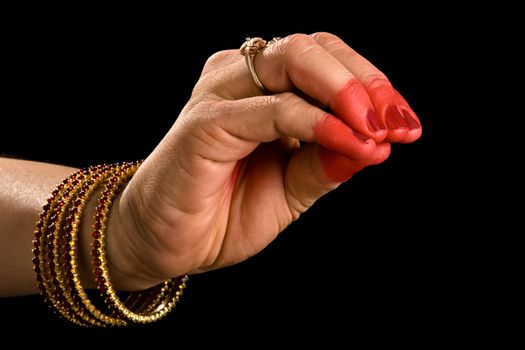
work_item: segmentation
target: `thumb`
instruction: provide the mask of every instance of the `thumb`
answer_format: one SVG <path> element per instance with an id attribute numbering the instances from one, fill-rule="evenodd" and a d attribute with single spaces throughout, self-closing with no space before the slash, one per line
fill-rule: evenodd
<path id="1" fill-rule="evenodd" d="M 289 163 L 285 173 L 285 188 L 287 201 L 293 216 L 294 220 L 298 218 L 300 214 L 308 209 L 319 198 L 328 192 L 336 188 L 343 182 L 351 178 L 353 175 L 367 166 L 380 163 L 384 161 L 388 158 L 391 149 L 389 143 L 378 144 L 372 154 L 367 159 L 353 159 L 335 152 L 320 145 L 311 143 L 304 145 L 292 158 Z"/>

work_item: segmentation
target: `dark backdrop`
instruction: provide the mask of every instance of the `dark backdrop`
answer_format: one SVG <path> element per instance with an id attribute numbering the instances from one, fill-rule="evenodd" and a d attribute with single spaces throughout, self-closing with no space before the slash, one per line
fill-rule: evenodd
<path id="1" fill-rule="evenodd" d="M 348 13 L 338 9 L 322 12 L 309 8 L 307 14 L 267 9 L 262 17 L 248 14 L 235 18 L 219 15 L 211 21 L 188 16 L 189 23 L 181 23 L 182 13 L 127 16 L 117 12 L 107 16 L 85 16 L 75 12 L 65 16 L 17 15 L 4 36 L 4 99 L 0 132 L 0 152 L 23 158 L 79 166 L 145 158 L 168 130 L 187 100 L 208 56 L 221 49 L 239 47 L 245 36 L 281 36 L 296 32 L 333 31 L 383 70 L 416 111 L 424 127 L 423 139 L 412 145 L 394 145 L 391 158 L 384 164 L 366 170 L 319 201 L 262 253 L 240 265 L 192 277 L 187 292 L 176 310 L 160 323 L 120 330 L 83 330 L 66 324 L 48 311 L 37 296 L 0 300 L 4 336 L 18 330 L 76 336 L 78 340 L 101 336 L 126 337 L 156 335 L 159 340 L 171 339 L 173 346 L 187 336 L 196 346 L 210 338 L 192 335 L 220 334 L 216 342 L 235 344 L 242 335 L 258 341 L 284 335 L 291 339 L 315 339 L 351 342 L 354 336 L 375 339 L 414 339 L 412 335 L 427 335 L 431 339 L 460 332 L 470 302 L 461 289 L 468 277 L 469 264 L 462 252 L 465 240 L 450 230 L 449 221 L 462 201 L 448 198 L 450 205 L 434 204 L 448 196 L 451 160 L 446 158 L 451 140 L 456 140 L 451 126 L 460 122 L 450 107 L 457 96 L 451 87 L 450 54 L 462 37 L 462 32 L 451 33 L 443 23 L 456 23 L 456 13 L 446 10 L 438 21 L 427 18 L 425 11 L 416 16 L 388 10 L 381 17 L 370 11 Z"/>

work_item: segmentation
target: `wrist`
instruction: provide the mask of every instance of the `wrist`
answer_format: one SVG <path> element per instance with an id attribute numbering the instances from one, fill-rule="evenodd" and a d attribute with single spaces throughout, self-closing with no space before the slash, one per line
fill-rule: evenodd
<path id="1" fill-rule="evenodd" d="M 107 226 L 106 247 L 106 255 L 108 263 L 108 268 L 112 283 L 116 289 L 132 291 L 146 289 L 163 281 L 154 279 L 147 276 L 140 267 L 142 264 L 137 258 L 136 249 L 134 246 L 136 240 L 137 234 L 133 224 L 133 216 L 128 213 L 129 209 L 129 205 L 122 205 L 123 192 L 117 196 L 112 205 Z M 99 199 L 103 190 L 99 189 L 90 199 L 86 207 L 81 223 L 81 230 L 79 246 L 80 254 L 80 275 L 83 285 L 89 288 L 96 288 L 94 269 L 92 261 L 92 238 L 94 219 Z"/>

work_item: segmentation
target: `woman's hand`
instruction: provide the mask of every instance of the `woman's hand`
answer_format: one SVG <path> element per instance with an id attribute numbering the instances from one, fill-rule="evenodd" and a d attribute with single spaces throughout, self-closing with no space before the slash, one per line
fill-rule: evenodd
<path id="1" fill-rule="evenodd" d="M 207 62 L 190 100 L 165 138 L 146 160 L 124 192 L 118 204 L 118 221 L 120 227 L 108 242 L 112 267 L 126 277 L 118 287 L 130 289 L 144 288 L 174 276 L 205 271 L 241 262 L 264 248 L 285 228 L 320 197 L 366 166 L 383 162 L 389 155 L 391 142 L 409 143 L 419 138 L 422 131 L 419 121 L 407 103 L 381 72 L 337 37 L 326 32 L 310 35 L 297 34 L 285 38 L 271 45 L 255 57 L 255 69 L 262 83 L 273 95 L 262 96 L 238 50 L 223 51 L 215 54 Z"/>

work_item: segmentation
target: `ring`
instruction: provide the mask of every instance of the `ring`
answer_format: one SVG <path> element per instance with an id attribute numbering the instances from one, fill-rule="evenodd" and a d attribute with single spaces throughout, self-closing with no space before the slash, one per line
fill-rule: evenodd
<path id="1" fill-rule="evenodd" d="M 253 38 L 246 38 L 246 41 L 242 45 L 240 49 L 240 53 L 245 57 L 245 60 L 253 79 L 258 88 L 264 93 L 267 93 L 268 91 L 261 82 L 257 75 L 254 65 L 254 59 L 255 55 L 261 52 L 267 47 L 280 40 L 281 40 L 281 37 L 276 37 L 269 41 L 267 41 L 259 37 Z"/>

